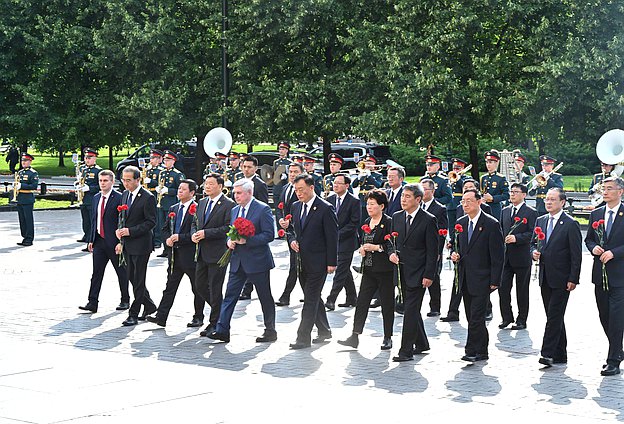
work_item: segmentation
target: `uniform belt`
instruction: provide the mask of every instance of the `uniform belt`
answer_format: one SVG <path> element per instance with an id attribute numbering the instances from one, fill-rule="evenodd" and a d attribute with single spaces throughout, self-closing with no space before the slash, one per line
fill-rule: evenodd
<path id="1" fill-rule="evenodd" d="M 157 189 L 154 187 L 152 188 L 148 188 L 149 191 L 154 191 Z"/>
<path id="2" fill-rule="evenodd" d="M 36 190 L 18 190 L 18 193 L 24 194 L 28 194 L 35 193 L 38 191 Z"/>
<path id="3" fill-rule="evenodd" d="M 453 196 L 456 197 L 462 197 L 463 195 L 463 193 L 453 193 Z"/>
<path id="4" fill-rule="evenodd" d="M 546 196 L 546 194 L 538 194 L 537 193 L 536 198 L 544 199 Z"/>

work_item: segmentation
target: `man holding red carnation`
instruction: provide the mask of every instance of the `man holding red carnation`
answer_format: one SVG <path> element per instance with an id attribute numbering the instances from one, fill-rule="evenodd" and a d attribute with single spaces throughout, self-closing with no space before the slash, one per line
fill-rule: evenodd
<path id="1" fill-rule="evenodd" d="M 274 239 L 275 227 L 273 215 L 269 206 L 253 197 L 254 184 L 250 179 L 244 178 L 235 182 L 233 186 L 234 197 L 237 204 L 231 211 L 231 225 L 227 245 L 231 252 L 229 278 L 218 321 L 215 331 L 207 335 L 210 338 L 228 343 L 230 339 L 230 323 L 235 307 L 246 281 L 251 282 L 256 289 L 263 313 L 265 328 L 264 334 L 256 339 L 256 342 L 272 342 L 277 340 L 277 333 L 275 329 L 275 306 L 270 287 L 270 270 L 275 266 L 269 244 Z M 235 231 L 238 237 L 232 237 Z"/>

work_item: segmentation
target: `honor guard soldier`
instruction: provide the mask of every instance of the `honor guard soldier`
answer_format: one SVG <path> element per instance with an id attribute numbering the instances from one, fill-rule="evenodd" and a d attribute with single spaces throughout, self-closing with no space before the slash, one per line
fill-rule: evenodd
<path id="1" fill-rule="evenodd" d="M 335 153 L 331 153 L 328 155 L 330 174 L 323 176 L 323 198 L 327 198 L 333 189 L 333 182 L 336 176 L 341 170 L 344 160 L 339 154 Z"/>
<path id="2" fill-rule="evenodd" d="M 273 188 L 273 192 L 274 198 L 279 198 L 280 195 L 283 188 L 286 184 L 288 179 L 288 166 L 293 162 L 289 157 L 291 145 L 286 141 L 280 141 L 278 145 L 278 149 L 279 157 L 273 163 L 273 167 L 274 175 L 280 178 L 280 181 L 278 183 L 274 183 Z"/>
<path id="3" fill-rule="evenodd" d="M 463 182 L 469 177 L 465 175 L 464 170 L 467 166 L 467 162 L 458 158 L 451 158 L 453 171 L 449 176 L 449 183 L 453 197 L 452 201 L 446 205 L 448 221 L 448 228 L 454 228 L 456 220 L 456 211 L 461 201 L 463 193 Z"/>
<path id="4" fill-rule="evenodd" d="M 164 168 L 160 173 L 156 190 L 157 194 L 157 211 L 163 224 L 166 222 L 166 215 L 170 207 L 178 201 L 177 196 L 178 188 L 181 180 L 185 179 L 185 175 L 173 166 L 177 160 L 177 154 L 165 149 L 163 159 Z M 166 246 L 158 257 L 168 257 L 168 249 Z"/>
<path id="5" fill-rule="evenodd" d="M 235 181 L 235 175 L 240 171 L 239 167 L 240 163 L 240 156 L 238 152 L 231 151 L 229 154 L 229 165 L 227 171 L 227 176 L 232 185 Z"/>
<path id="6" fill-rule="evenodd" d="M 314 167 L 316 160 L 313 156 L 305 155 L 303 164 L 305 172 L 312 176 L 314 180 L 314 190 L 316 194 L 320 196 L 323 189 L 323 177 L 314 171 Z"/>
<path id="7" fill-rule="evenodd" d="M 515 167 L 520 178 L 520 184 L 527 185 L 530 180 L 530 176 L 525 173 L 523 169 L 527 160 L 526 156 L 521 153 L 517 152 L 514 156 Z"/>
<path id="8" fill-rule="evenodd" d="M 215 173 L 223 175 L 224 171 L 224 161 L 228 156 L 220 152 L 215 152 L 215 156 L 209 158 L 209 162 L 204 169 L 203 178 L 205 181 L 206 176 Z"/>
<path id="9" fill-rule="evenodd" d="M 544 200 L 548 191 L 552 188 L 558 188 L 563 189 L 563 179 L 561 174 L 552 171 L 555 163 L 555 159 L 547 155 L 543 155 L 539 157 L 542 168 L 540 175 L 545 176 L 550 174 L 548 178 L 542 179 L 543 183 L 539 183 L 537 177 L 533 182 L 531 187 L 529 187 L 529 195 L 536 197 L 536 209 L 539 217 L 547 213 L 545 206 Z"/>
<path id="10" fill-rule="evenodd" d="M 428 178 L 433 180 L 435 184 L 434 198 L 440 203 L 445 206 L 452 202 L 453 197 L 451 189 L 449 185 L 448 178 L 441 170 L 440 172 L 441 159 L 434 155 L 425 155 L 426 169 L 426 173 L 422 178 Z"/>
<path id="11" fill-rule="evenodd" d="M 500 159 L 498 152 L 494 151 L 488 151 L 484 154 L 486 163 L 487 174 L 483 175 L 480 183 L 483 194 L 483 201 L 487 203 L 491 209 L 491 215 L 495 218 L 500 221 L 503 203 L 509 200 L 509 187 L 506 177 L 502 174 L 497 172 L 497 170 Z"/>
<path id="12" fill-rule="evenodd" d="M 605 179 L 611 176 L 611 174 L 615 167 L 615 165 L 608 164 L 601 162 L 601 172 L 593 175 L 592 181 L 589 188 L 588 193 L 591 200 L 595 197 L 602 196 L 602 184 Z M 592 209 L 604 206 L 605 202 L 603 201 L 595 206 L 591 206 Z"/>
<path id="13" fill-rule="evenodd" d="M 364 168 L 360 172 L 358 177 L 355 177 L 353 182 L 351 185 L 354 189 L 358 187 L 360 188 L 358 196 L 360 201 L 361 209 L 361 215 L 360 224 L 361 226 L 368 217 L 368 214 L 366 209 L 367 197 L 368 192 L 376 188 L 381 188 L 383 185 L 383 175 L 375 170 L 377 162 L 376 158 L 372 155 L 366 154 L 363 159 L 364 163 Z"/>
<path id="14" fill-rule="evenodd" d="M 82 227 L 84 234 L 78 242 L 87 242 L 91 233 L 92 207 L 93 196 L 100 191 L 99 184 L 99 172 L 103 169 L 96 164 L 98 154 L 97 150 L 90 148 L 86 148 L 83 150 L 85 163 L 80 169 L 82 177 L 83 184 L 75 188 L 83 192 L 83 198 L 80 207 L 82 222 Z M 82 250 L 88 252 L 87 246 Z"/>
<path id="15" fill-rule="evenodd" d="M 150 161 L 145 174 L 144 184 L 146 189 L 157 198 L 156 188 L 158 187 L 160 173 L 164 168 L 162 164 L 164 154 L 161 150 L 155 149 L 150 150 Z M 156 225 L 153 231 L 153 243 L 155 249 L 162 247 L 162 233 L 161 229 L 164 224 L 160 213 L 156 213 Z"/>
<path id="16" fill-rule="evenodd" d="M 24 152 L 21 156 L 21 165 L 22 169 L 17 172 L 17 184 L 13 187 L 16 193 L 17 208 L 21 234 L 23 241 L 16 243 L 21 246 L 32 246 L 34 238 L 34 224 L 33 211 L 35 199 L 35 194 L 39 181 L 38 172 L 31 168 L 31 164 L 34 159 L 33 155 Z"/>

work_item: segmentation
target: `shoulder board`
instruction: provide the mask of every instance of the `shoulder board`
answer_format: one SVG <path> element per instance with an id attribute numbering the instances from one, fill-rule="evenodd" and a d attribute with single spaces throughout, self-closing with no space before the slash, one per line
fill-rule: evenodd
<path id="1" fill-rule="evenodd" d="M 98 165 L 96 164 L 94 167 L 95 169 L 102 170 L 102 168 Z"/>
<path id="2" fill-rule="evenodd" d="M 172 168 L 172 172 L 181 174 L 181 171 L 176 168 Z"/>

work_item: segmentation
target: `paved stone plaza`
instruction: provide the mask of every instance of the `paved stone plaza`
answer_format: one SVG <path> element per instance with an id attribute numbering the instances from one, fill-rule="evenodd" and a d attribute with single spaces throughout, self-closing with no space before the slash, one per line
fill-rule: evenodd
<path id="1" fill-rule="evenodd" d="M 446 324 L 433 317 L 424 319 L 432 350 L 409 363 L 392 363 L 391 358 L 399 349 L 402 317 L 396 316 L 393 351 L 381 351 L 381 311 L 372 310 L 358 351 L 344 348 L 335 342 L 350 335 L 354 308 L 340 308 L 328 313 L 334 336 L 331 343 L 299 351 L 289 351 L 288 344 L 294 341 L 301 311 L 300 288 L 293 293 L 291 307 L 277 308 L 277 343 L 256 345 L 254 338 L 262 333 L 262 316 L 257 298 L 239 302 L 232 324 L 231 343 L 214 343 L 186 326 L 192 316 L 192 297 L 188 280 L 184 278 L 165 330 L 148 322 L 129 328 L 120 326 L 127 313 L 114 311 L 120 297 L 113 268 L 107 269 L 97 314 L 83 314 L 77 306 L 86 304 L 92 265 L 90 255 L 81 251 L 79 211 L 35 212 L 36 231 L 34 247 L 22 248 L 15 245 L 20 239 L 16 212 L 0 213 L 0 346 L 0 423 L 71 423 L 181 422 L 199 418 L 203 423 L 284 422 L 417 422 L 423 420 L 439 422 L 474 421 L 541 419 L 583 423 L 607 420 L 624 420 L 624 381 L 621 376 L 603 378 L 598 374 L 606 356 L 607 342 L 600 326 L 589 276 L 591 256 L 585 251 L 581 284 L 571 295 L 567 315 L 569 364 L 544 370 L 537 362 L 545 318 L 537 283 L 533 282 L 528 331 L 499 330 L 498 295 L 492 295 L 495 313 L 490 325 L 490 361 L 469 365 L 461 361 L 466 333 L 466 321 Z M 274 298 L 281 294 L 289 265 L 286 243 L 278 240 L 272 247 L 277 267 L 271 274 Z M 166 261 L 153 255 L 148 271 L 148 288 L 155 302 L 159 302 L 166 279 Z M 449 301 L 452 273 L 445 264 L 443 275 L 443 316 Z M 325 284 L 326 295 L 332 284 Z"/>

